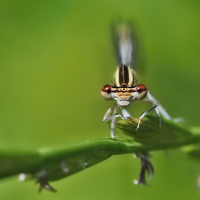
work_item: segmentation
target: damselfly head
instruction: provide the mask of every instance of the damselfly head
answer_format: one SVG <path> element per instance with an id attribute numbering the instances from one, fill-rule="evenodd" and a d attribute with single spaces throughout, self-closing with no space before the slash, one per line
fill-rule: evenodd
<path id="1" fill-rule="evenodd" d="M 135 92 L 132 93 L 133 100 L 134 99 L 141 100 L 145 98 L 147 95 L 147 90 L 146 86 L 142 85 L 144 84 L 140 84 L 135 87 Z"/>
<path id="2" fill-rule="evenodd" d="M 132 98 L 131 93 L 132 89 L 125 87 L 127 88 L 119 87 L 121 88 L 115 87 L 113 87 L 109 85 L 106 85 L 102 88 L 101 93 L 102 97 L 107 100 L 116 100 L 117 104 L 121 107 L 125 107 L 129 106 L 133 97 Z"/>

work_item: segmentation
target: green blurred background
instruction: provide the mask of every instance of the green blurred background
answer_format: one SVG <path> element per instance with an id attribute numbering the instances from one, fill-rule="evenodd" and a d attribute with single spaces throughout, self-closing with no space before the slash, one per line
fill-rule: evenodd
<path id="1" fill-rule="evenodd" d="M 58 1 L 30 0 L 9 1 L 1 0 L 0 5 L 0 140 L 0 146 L 8 148 L 15 147 L 31 149 L 56 145 L 88 138 L 107 137 L 109 133 L 108 125 L 102 122 L 103 115 L 112 103 L 104 101 L 99 92 L 104 84 L 110 83 L 116 64 L 109 29 L 110 22 L 115 19 L 129 19 L 136 21 L 143 46 L 143 53 L 145 60 L 145 71 L 142 81 L 157 99 L 173 117 L 185 117 L 188 126 L 199 125 L 200 77 L 200 2 L 196 0 L 154 0 L 150 1 L 132 0 L 103 0 L 99 1 L 63 0 Z M 86 170 L 65 179 L 50 183 L 59 191 L 55 194 L 45 191 L 38 195 L 36 186 L 33 181 L 22 183 L 18 181 L 17 177 L 0 180 L 0 199 L 44 199 L 135 199 L 139 200 L 146 199 L 158 200 L 163 199 L 200 199 L 200 194 L 196 187 L 197 176 L 200 171 L 200 162 L 190 160 L 177 150 L 169 150 L 167 156 L 161 152 L 153 152 L 152 162 L 155 168 L 154 180 L 149 182 L 151 187 L 133 185 L 133 179 L 139 177 L 140 165 L 139 159 L 133 159 L 131 155 L 114 156 L 107 160 Z M 124 136 L 119 132 L 119 138 Z"/>

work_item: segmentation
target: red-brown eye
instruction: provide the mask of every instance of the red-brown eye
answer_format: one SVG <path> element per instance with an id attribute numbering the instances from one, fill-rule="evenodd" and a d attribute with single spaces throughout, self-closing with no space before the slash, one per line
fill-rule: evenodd
<path id="1" fill-rule="evenodd" d="M 147 93 L 147 88 L 142 84 L 140 84 L 136 86 L 136 95 L 135 93 L 136 99 L 144 99 L 146 97 Z"/>
<path id="2" fill-rule="evenodd" d="M 112 87 L 110 85 L 106 85 L 102 88 L 101 93 L 102 97 L 107 100 L 111 100 L 112 99 L 112 95 L 111 91 Z"/>

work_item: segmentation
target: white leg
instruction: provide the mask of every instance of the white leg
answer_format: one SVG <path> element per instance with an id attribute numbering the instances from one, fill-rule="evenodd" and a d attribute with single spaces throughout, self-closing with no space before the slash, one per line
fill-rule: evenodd
<path id="1" fill-rule="evenodd" d="M 155 109 L 155 110 L 158 115 L 162 114 L 161 115 L 165 118 L 169 120 L 172 119 L 171 117 L 163 107 L 159 104 Z M 152 100 L 157 102 L 157 100 L 151 95 L 149 91 L 148 90 L 147 96 L 149 100 Z M 161 113 L 159 114 L 157 113 Z"/>
<path id="2" fill-rule="evenodd" d="M 111 122 L 110 129 L 111 137 L 113 138 L 117 138 L 117 135 L 116 137 L 114 133 L 115 123 L 115 119 L 117 118 L 113 118 Z M 114 117 L 118 112 L 118 107 L 116 104 L 116 107 L 114 109 Z"/>
<path id="3" fill-rule="evenodd" d="M 115 119 L 119 117 L 124 120 L 126 119 L 120 114 L 116 114 L 103 120 L 103 122 L 105 122 Z"/>
<path id="4" fill-rule="evenodd" d="M 115 108 L 116 108 L 118 112 L 118 106 L 116 102 L 111 108 L 110 107 L 104 116 L 103 121 L 104 122 L 106 122 L 114 119 L 120 117 L 124 120 L 125 118 L 120 114 L 116 114 L 116 113 L 112 116 L 109 117 L 109 116 Z"/>
<path id="5" fill-rule="evenodd" d="M 147 115 L 150 111 L 156 108 L 156 107 L 160 104 L 155 101 L 149 100 L 150 99 L 145 99 L 141 101 L 146 102 L 153 104 L 152 105 L 154 106 L 148 110 L 141 115 L 138 119 L 139 119 L 138 124 L 136 130 L 138 129 L 142 118 Z M 160 119 L 159 120 L 160 122 Z"/>
<path id="6" fill-rule="evenodd" d="M 165 119 L 172 120 L 175 122 L 182 122 L 186 121 L 182 118 L 172 118 L 162 106 L 163 105 L 158 104 L 160 105 L 156 107 L 155 110 L 158 116 L 159 116 L 159 112 Z M 150 94 L 149 90 L 147 94 L 148 99 L 155 101 L 158 101 Z M 161 123 L 160 124 L 161 126 Z"/>
<path id="7" fill-rule="evenodd" d="M 104 116 L 103 121 L 104 122 L 108 122 L 106 121 L 112 120 L 111 123 L 110 128 L 111 136 L 112 138 L 116 138 L 115 134 L 114 136 L 115 121 L 116 118 L 121 117 L 124 121 L 125 119 L 122 115 L 118 114 L 117 115 L 119 107 L 118 106 L 116 102 L 111 108 L 110 107 Z M 112 112 L 114 109 L 114 115 L 109 117 L 109 116 Z"/>
<path id="8" fill-rule="evenodd" d="M 126 110 L 128 109 L 122 108 L 121 107 L 122 113 L 122 114 L 124 118 L 131 117 L 130 113 Z"/>
<path id="9" fill-rule="evenodd" d="M 112 107 L 108 109 L 108 111 L 105 114 L 103 118 L 103 122 L 106 122 L 107 121 L 106 119 L 109 117 L 110 114 L 112 113 L 113 110 L 114 110 L 114 108 L 117 106 L 117 103 L 113 104 Z M 106 120 L 106 121 L 105 120 Z"/>

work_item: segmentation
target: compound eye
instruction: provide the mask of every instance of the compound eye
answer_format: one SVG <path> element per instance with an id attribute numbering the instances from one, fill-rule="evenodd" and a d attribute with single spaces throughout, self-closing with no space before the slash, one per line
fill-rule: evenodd
<path id="1" fill-rule="evenodd" d="M 135 96 L 136 94 L 136 99 L 137 99 L 141 100 L 145 98 L 147 94 L 147 88 L 142 84 L 140 84 L 136 86 L 136 90 L 135 94 L 136 92 Z"/>
<path id="2" fill-rule="evenodd" d="M 102 97 L 107 100 L 112 100 L 112 92 L 111 91 L 112 87 L 110 85 L 106 85 L 102 88 L 101 93 Z"/>

